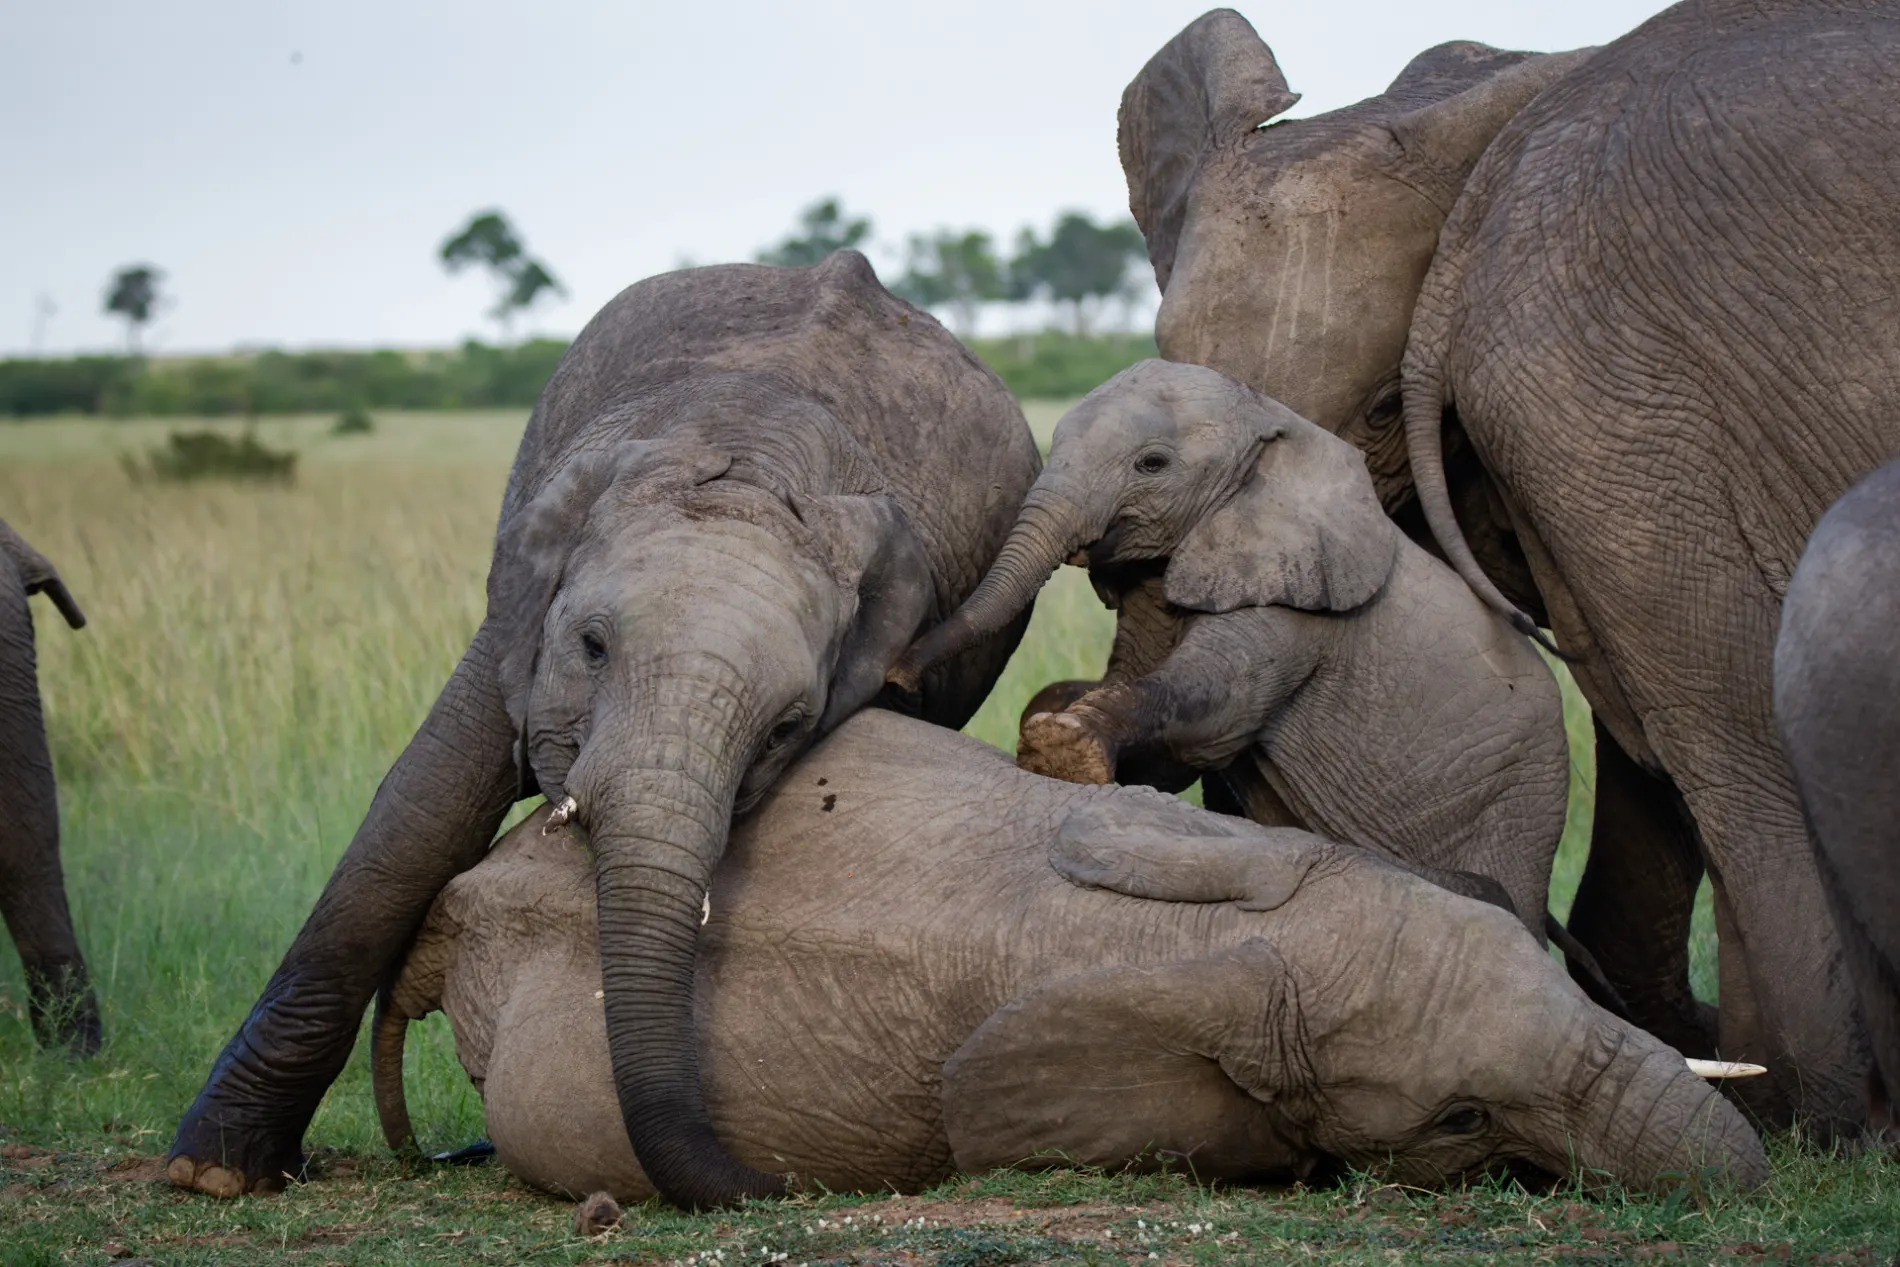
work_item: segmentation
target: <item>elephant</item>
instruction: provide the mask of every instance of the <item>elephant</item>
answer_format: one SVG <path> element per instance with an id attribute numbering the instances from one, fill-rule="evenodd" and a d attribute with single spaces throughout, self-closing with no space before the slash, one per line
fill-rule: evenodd
<path id="1" fill-rule="evenodd" d="M 1900 664 L 1900 462 L 1897 457 L 1854 486 L 1822 516 L 1789 581 L 1774 656 L 1774 705 L 1778 730 L 1795 775 L 1816 850 L 1816 861 L 1872 1042 L 1875 1066 L 1867 1091 L 1870 1123 L 1886 1132 L 1900 1128 L 1900 926 Z"/>
<path id="2" fill-rule="evenodd" d="M 1900 274 L 1900 96 L 1892 87 L 1900 24 L 1895 0 L 1687 0 L 1604 47 L 1541 56 L 1452 43 L 1421 53 L 1381 95 L 1326 115 L 1266 123 L 1295 100 L 1269 49 L 1237 13 L 1216 10 L 1187 27 L 1141 70 L 1122 97 L 1118 146 L 1163 297 L 1155 325 L 1160 354 L 1235 376 L 1363 449 L 1387 513 L 1450 561 L 1484 601 L 1523 633 L 1549 628 L 1595 714 L 1598 784 L 1592 852 L 1570 921 L 1644 1026 L 1682 1049 L 1762 1061 L 1774 1074 L 1745 1090 L 1750 1107 L 1775 1123 L 1801 1116 L 1819 1136 L 1859 1130 L 1865 1047 L 1771 709 L 1771 656 L 1782 596 L 1808 532 L 1834 498 L 1900 447 L 1900 330 L 1891 278 Z M 1687 941 L 1695 894 L 1705 869 L 1715 894 L 1721 1006 L 1714 1015 L 1689 990 Z"/>
<path id="3" fill-rule="evenodd" d="M 39 1043 L 85 1057 L 95 1055 L 103 1041 L 100 1013 L 72 922 L 61 869 L 57 787 L 46 736 L 38 682 L 35 631 L 28 600 L 34 594 L 46 594 L 72 630 L 83 628 L 87 619 L 53 565 L 6 523 L 0 520 L 0 913 L 19 953 L 26 983 L 31 1024 Z"/>
<path id="4" fill-rule="evenodd" d="M 1199 1178 L 1315 1182 L 1343 1166 L 1384 1169 L 1395 1182 L 1437 1184 L 1502 1165 L 1648 1189 L 1707 1174 L 1750 1188 L 1768 1175 L 1760 1140 L 1741 1114 L 1660 1041 L 1596 1008 L 1504 910 L 1444 890 L 1371 851 L 1208 813 L 1152 789 L 1080 786 L 1034 776 L 982 742 L 883 709 L 856 715 L 801 760 L 735 834 L 713 882 L 694 995 L 712 1119 L 739 1158 L 835 1189 L 921 1189 L 953 1173 L 1050 1160 L 1108 1166 L 1188 1163 Z M 482 1089 L 488 1133 L 501 1160 L 527 1183 L 575 1198 L 598 1189 L 636 1200 L 654 1191 L 618 1128 L 603 1016 L 588 839 L 538 813 L 443 891 L 380 1008 L 371 1046 L 378 1110 L 392 1145 L 414 1151 L 401 1085 L 402 1036 L 411 1018 L 445 1010 L 465 1069 Z"/>
<path id="5" fill-rule="evenodd" d="M 683 270 L 639 281 L 608 303 L 569 347 L 530 417 L 503 499 L 483 621 L 434 707 L 388 775 L 303 929 L 181 1123 L 168 1162 L 173 1183 L 218 1195 L 274 1190 L 299 1168 L 301 1134 L 350 1051 L 360 1018 L 445 883 L 480 860 L 512 804 L 540 793 L 589 832 L 605 945 L 601 971 L 620 1114 L 633 1148 L 658 1189 L 681 1206 L 703 1208 L 778 1191 L 781 1181 L 733 1162 L 713 1132 L 703 1101 L 691 994 L 702 898 L 734 817 L 755 805 L 792 759 L 881 691 L 886 668 L 920 632 L 957 606 L 991 560 L 1040 465 L 1031 433 L 1007 388 L 929 315 L 887 293 L 862 255 L 844 250 L 807 269 L 733 265 Z M 1022 630 L 1003 630 L 923 683 L 923 719 L 960 727 L 984 698 Z"/>
<path id="6" fill-rule="evenodd" d="M 1551 868 L 1567 815 L 1570 763 L 1559 685 L 1535 649 L 1493 615 L 1454 572 L 1406 538 L 1383 512 L 1361 455 L 1353 446 L 1244 385 L 1203 366 L 1145 360 L 1097 387 L 1057 423 L 1048 458 L 991 570 L 958 611 L 928 633 L 891 670 L 899 685 L 1012 623 L 1065 558 L 1110 579 L 1147 568 L 1117 599 L 1125 631 L 1108 684 L 1023 722 L 1018 761 L 1035 772 L 1083 782 L 1113 782 L 1123 753 L 1152 765 L 1156 755 L 1193 773 L 1230 770 L 1229 785 L 1267 785 L 1273 812 L 1257 812 L 1258 797 L 1242 797 L 1250 816 L 1295 823 L 1347 844 L 1387 847 L 1408 861 L 1494 878 L 1535 937 L 1544 937 Z"/>

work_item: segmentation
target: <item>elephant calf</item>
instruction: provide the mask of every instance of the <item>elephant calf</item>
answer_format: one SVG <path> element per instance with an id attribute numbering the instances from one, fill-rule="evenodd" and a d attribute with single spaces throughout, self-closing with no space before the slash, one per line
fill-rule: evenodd
<path id="1" fill-rule="evenodd" d="M 53 566 L 5 523 L 0 521 L 0 911 L 22 959 L 33 1029 L 41 1044 L 61 1045 L 78 1055 L 94 1055 L 102 1040 L 100 1016 L 71 920 L 60 866 L 57 792 L 44 727 L 37 678 L 34 627 L 27 598 L 44 592 L 74 630 L 85 626 L 84 615 Z"/>
<path id="2" fill-rule="evenodd" d="M 1109 681 L 1054 712 L 1026 718 L 1018 758 L 1029 770 L 1086 783 L 1114 781 L 1123 761 L 1173 760 L 1195 771 L 1235 769 L 1251 817 L 1284 821 L 1433 867 L 1494 878 L 1536 936 L 1544 932 L 1550 869 L 1566 816 L 1569 762 L 1559 687 L 1531 644 L 1496 618 L 1454 572 L 1407 539 L 1384 514 L 1359 451 L 1273 401 L 1205 367 L 1148 360 L 1104 383 L 1059 422 L 1047 463 L 989 575 L 954 616 L 922 639 L 892 671 L 899 684 L 1015 618 L 1061 561 L 1084 562 L 1121 609 Z"/>
<path id="3" fill-rule="evenodd" d="M 1187 1157 L 1199 1176 L 1283 1181 L 1345 1166 L 1384 1166 L 1399 1181 L 1432 1184 L 1508 1162 L 1646 1188 L 1710 1165 L 1741 1186 L 1762 1182 L 1768 1169 L 1755 1131 L 1669 1047 L 1594 1006 L 1506 913 L 1433 886 L 1357 848 L 1207 813 L 1149 789 L 1086 787 L 1038 778 L 972 738 L 884 711 L 856 715 L 791 769 L 754 815 L 739 825 L 714 880 L 697 966 L 697 1028 L 710 1117 L 721 1141 L 744 1163 L 844 1189 L 916 1189 L 962 1171 L 1059 1158 L 1108 1166 Z M 399 1076 L 406 1018 L 446 1010 L 466 1069 L 483 1090 L 488 1130 L 502 1160 L 528 1183 L 572 1196 L 603 1188 L 626 1200 L 652 1192 L 621 1127 L 604 1026 L 593 866 L 574 828 L 547 836 L 544 813 L 526 820 L 436 900 L 375 1027 L 377 1102 L 393 1144 L 410 1141 Z"/>
<path id="4" fill-rule="evenodd" d="M 1788 585 L 1774 661 L 1774 700 L 1777 723 L 1807 814 L 1820 874 L 1872 1043 L 1875 1066 L 1869 1089 L 1870 1120 L 1878 1129 L 1900 1130 L 1900 789 L 1900 556 L 1900 461 L 1895 459 L 1853 487 L 1821 518 Z"/>

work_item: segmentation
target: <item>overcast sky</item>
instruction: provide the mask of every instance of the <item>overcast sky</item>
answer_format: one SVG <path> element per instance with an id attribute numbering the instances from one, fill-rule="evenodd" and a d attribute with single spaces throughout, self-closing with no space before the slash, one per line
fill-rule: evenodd
<path id="1" fill-rule="evenodd" d="M 1125 216 L 1127 200 L 1114 146 L 1114 113 L 1123 86 L 1152 52 L 1206 7 L 1200 0 L 957 0 L 953 3 L 609 3 L 345 0 L 289 5 L 248 0 L 10 3 L 0 15 L 0 123 L 6 179 L 0 201 L 0 355 L 32 350 L 41 295 L 58 307 L 45 324 L 45 352 L 122 347 L 122 327 L 99 311 L 109 274 L 131 261 L 158 265 L 173 298 L 146 340 L 155 352 L 213 351 L 246 346 L 433 346 L 484 333 L 491 288 L 478 276 L 447 277 L 434 258 L 438 244 L 475 209 L 500 206 L 569 291 L 535 311 L 531 329 L 569 334 L 624 284 L 680 263 L 741 259 L 786 233 L 800 207 L 829 192 L 876 222 L 875 262 L 888 266 L 906 235 L 941 225 L 986 227 L 1006 243 L 1025 222 L 1045 227 L 1062 208 Z M 1542 51 L 1608 41 L 1665 6 L 1657 0 L 1264 0 L 1240 6 L 1273 48 L 1305 115 L 1377 93 L 1418 50 L 1455 37 Z"/>

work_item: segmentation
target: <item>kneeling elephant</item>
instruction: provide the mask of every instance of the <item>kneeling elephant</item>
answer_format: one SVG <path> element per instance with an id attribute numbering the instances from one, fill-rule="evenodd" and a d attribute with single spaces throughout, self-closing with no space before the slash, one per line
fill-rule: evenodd
<path id="1" fill-rule="evenodd" d="M 1592 1005 L 1508 912 L 1443 890 L 1365 850 L 1206 813 L 1150 789 L 1073 785 L 1022 772 L 1001 752 L 951 731 L 876 710 L 854 717 L 795 766 L 731 839 L 700 935 L 695 1001 L 708 1107 L 720 1142 L 748 1164 L 841 1188 L 921 1188 L 953 1172 L 1058 1158 L 1108 1166 L 1189 1157 L 1198 1176 L 1269 1180 L 1313 1175 L 1334 1166 L 1383 1167 L 1403 1182 L 1434 1183 L 1509 1162 L 1645 1188 L 1711 1165 L 1745 1186 L 1767 1177 L 1761 1144 L 1747 1122 L 1669 1047 Z M 449 1015 L 463 1064 L 484 1091 L 488 1130 L 504 1163 L 546 1190 L 640 1198 L 652 1192 L 620 1125 L 603 1019 L 593 873 L 584 839 L 571 827 L 549 834 L 545 812 L 524 822 L 439 897 L 384 1002 L 375 1044 L 379 1112 L 393 1144 L 410 1140 L 399 1075 L 406 1021 L 440 1007 Z"/>

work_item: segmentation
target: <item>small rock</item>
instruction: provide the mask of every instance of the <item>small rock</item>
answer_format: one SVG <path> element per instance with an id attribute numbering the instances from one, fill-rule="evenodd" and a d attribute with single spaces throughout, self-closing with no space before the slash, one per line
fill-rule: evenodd
<path id="1" fill-rule="evenodd" d="M 575 1235 L 582 1237 L 594 1237 L 611 1230 L 619 1224 L 622 1218 L 622 1211 L 612 1196 L 603 1190 L 591 1194 L 575 1207 L 573 1228 Z"/>

